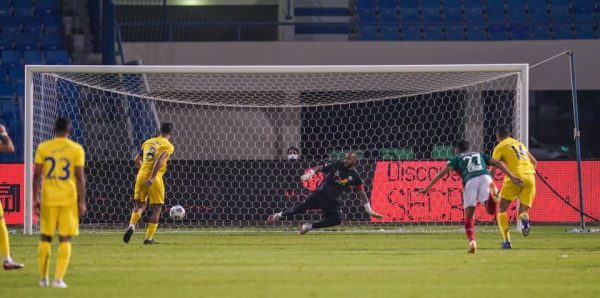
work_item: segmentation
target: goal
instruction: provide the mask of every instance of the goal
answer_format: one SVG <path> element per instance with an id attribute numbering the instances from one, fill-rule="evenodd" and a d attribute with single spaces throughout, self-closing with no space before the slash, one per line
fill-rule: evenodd
<path id="1" fill-rule="evenodd" d="M 132 160 L 144 140 L 156 135 L 160 122 L 174 123 L 173 143 L 176 148 L 164 177 L 166 188 L 166 209 L 160 226 L 180 230 L 221 229 L 265 230 L 272 227 L 265 223 L 266 217 L 300 201 L 321 182 L 318 175 L 306 184 L 298 179 L 308 168 L 340 158 L 345 151 L 355 151 L 361 159 L 357 169 L 363 179 L 374 210 L 386 216 L 383 220 L 369 219 L 354 192 L 341 196 L 345 221 L 338 229 L 349 230 L 381 228 L 434 227 L 456 224 L 462 222 L 461 187 L 458 175 L 447 176 L 428 196 L 416 195 L 414 189 L 424 186 L 444 165 L 451 152 L 451 143 L 461 139 L 469 140 L 473 149 L 490 153 L 494 143 L 493 131 L 499 125 L 510 125 L 515 137 L 526 143 L 528 139 L 528 64 L 493 64 L 489 65 L 337 66 L 26 66 L 25 139 L 25 233 L 31 233 L 36 230 L 37 220 L 31 211 L 33 154 L 38 144 L 53 135 L 52 124 L 58 116 L 70 117 L 74 128 L 72 138 L 86 149 L 89 213 L 80 221 L 84 229 L 115 229 L 125 227 L 129 220 L 136 169 Z M 168 206 L 183 205 L 187 212 L 185 220 L 175 222 L 167 217 Z M 278 229 L 294 227 L 300 222 L 317 219 L 318 210 L 277 225 Z M 492 222 L 492 217 L 477 213 L 478 222 Z M 298 159 L 288 158 L 288 151 L 299 151 Z"/>

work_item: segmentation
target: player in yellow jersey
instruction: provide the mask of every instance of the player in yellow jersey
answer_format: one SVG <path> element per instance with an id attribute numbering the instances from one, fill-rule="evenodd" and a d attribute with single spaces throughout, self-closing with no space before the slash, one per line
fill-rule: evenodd
<path id="1" fill-rule="evenodd" d="M 508 216 L 506 212 L 511 202 L 518 198 L 520 202 L 519 211 L 519 219 L 522 224 L 522 232 L 524 236 L 528 236 L 530 231 L 530 225 L 528 212 L 532 205 L 535 195 L 536 190 L 535 183 L 535 168 L 537 161 L 529 152 L 525 145 L 511 137 L 511 132 L 509 128 L 505 126 L 499 126 L 496 131 L 496 135 L 498 143 L 494 149 L 492 158 L 501 161 L 506 164 L 509 170 L 523 181 L 523 186 L 518 186 L 506 177 L 504 181 L 499 195 L 500 199 L 499 210 L 497 216 L 498 225 L 503 239 L 502 248 L 507 249 L 512 248 L 509 230 Z M 495 172 L 496 168 L 493 166 L 491 170 L 492 176 Z"/>
<path id="2" fill-rule="evenodd" d="M 134 231 L 135 227 L 148 203 L 150 204 L 152 212 L 145 237 L 144 244 L 157 244 L 153 237 L 158 225 L 161 211 L 164 204 L 165 194 L 165 187 L 162 177 L 166 171 L 167 161 L 174 151 L 174 147 L 169 141 L 173 128 L 172 123 L 162 123 L 160 130 L 160 135 L 156 137 L 146 140 L 143 144 L 140 151 L 134 159 L 136 166 L 139 170 L 136 179 L 134 195 L 135 206 L 132 213 L 129 226 L 123 237 L 125 243 L 129 242 Z"/>
<path id="3" fill-rule="evenodd" d="M 38 255 L 39 269 L 41 278 L 39 283 L 40 287 L 47 287 L 49 283 L 49 268 L 52 238 L 58 229 L 59 243 L 55 275 L 52 287 L 59 288 L 67 288 L 64 278 L 71 255 L 71 237 L 79 235 L 79 218 L 86 213 L 85 186 L 86 182 L 84 170 L 85 162 L 85 152 L 81 145 L 69 139 L 71 129 L 70 120 L 60 117 L 55 123 L 55 137 L 39 144 L 35 154 L 35 165 L 33 183 L 33 195 L 35 202 L 35 211 L 40 217 L 40 231 L 41 237 L 38 248 Z"/>
<path id="4" fill-rule="evenodd" d="M 3 270 L 10 270 L 21 269 L 25 265 L 14 262 L 11 257 L 10 253 L 10 249 L 8 231 L 4 217 L 4 213 L 3 208 L 1 203 L 0 206 L 0 252 L 3 258 Z M 8 135 L 6 128 L 2 125 L 0 125 L 0 153 L 14 153 L 15 149 L 13 143 L 11 139 Z"/>

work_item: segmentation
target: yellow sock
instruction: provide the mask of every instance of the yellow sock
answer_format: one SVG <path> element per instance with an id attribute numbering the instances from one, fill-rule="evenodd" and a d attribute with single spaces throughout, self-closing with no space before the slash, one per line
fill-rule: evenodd
<path id="1" fill-rule="evenodd" d="M 9 241 L 8 232 L 4 218 L 0 218 L 0 251 L 2 255 L 2 257 L 7 258 L 11 257 L 10 256 L 10 252 Z"/>
<path id="2" fill-rule="evenodd" d="M 510 241 L 509 228 L 508 217 L 506 212 L 499 212 L 497 216 L 497 218 L 499 229 L 504 241 Z"/>
<path id="3" fill-rule="evenodd" d="M 47 279 L 49 274 L 49 269 L 51 250 L 51 246 L 50 242 L 44 241 L 40 241 L 38 247 L 38 262 L 40 277 L 43 279 Z"/>
<path id="4" fill-rule="evenodd" d="M 63 280 L 65 274 L 70 260 L 71 254 L 71 242 L 69 241 L 59 243 L 57 255 L 57 261 L 55 273 L 55 280 Z"/>
<path id="5" fill-rule="evenodd" d="M 153 237 L 153 236 L 157 229 L 158 225 L 158 223 L 149 223 L 148 226 L 145 239 L 149 240 L 154 238 Z"/>
<path id="6" fill-rule="evenodd" d="M 136 212 L 132 212 L 130 222 L 131 225 L 136 225 L 139 221 L 141 217 L 141 213 Z"/>

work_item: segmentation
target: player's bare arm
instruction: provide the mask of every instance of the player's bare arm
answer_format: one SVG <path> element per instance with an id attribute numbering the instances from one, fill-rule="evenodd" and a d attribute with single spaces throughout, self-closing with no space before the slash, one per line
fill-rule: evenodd
<path id="1" fill-rule="evenodd" d="M 361 202 L 365 208 L 366 212 L 372 217 L 380 219 L 384 217 L 383 216 L 373 211 L 371 207 L 370 202 L 366 193 L 366 192 L 361 190 L 357 192 L 358 196 L 361 201 Z"/>
<path id="2" fill-rule="evenodd" d="M 422 194 L 427 194 L 430 190 L 432 186 L 436 183 L 443 177 L 449 173 L 453 170 L 453 167 L 449 165 L 447 165 L 444 169 L 435 176 L 426 187 L 417 191 L 417 193 Z"/>
<path id="3" fill-rule="evenodd" d="M 84 167 L 75 167 L 75 173 L 77 185 L 78 200 L 78 204 L 79 216 L 83 217 L 87 211 L 86 200 L 85 193 L 86 195 L 86 178 L 85 174 Z"/>
<path id="4" fill-rule="evenodd" d="M 137 153 L 134 159 L 134 161 L 136 168 L 140 169 L 142 165 L 142 155 L 141 153 Z"/>
<path id="5" fill-rule="evenodd" d="M 523 180 L 520 178 L 514 175 L 503 163 L 499 161 L 494 159 L 490 159 L 490 163 L 492 166 L 493 174 L 496 170 L 496 168 L 498 168 L 506 175 L 510 178 L 512 182 L 519 186 L 523 185 Z"/>
<path id="6" fill-rule="evenodd" d="M 14 145 L 11 139 L 8 135 L 6 128 L 4 125 L 0 125 L 0 136 L 1 140 L 0 147 L 0 152 L 5 153 L 14 153 L 15 151 Z"/>
<path id="7" fill-rule="evenodd" d="M 166 161 L 166 160 L 168 156 L 167 152 L 162 152 L 159 157 L 155 162 L 152 171 L 150 178 L 145 181 L 144 183 L 147 187 L 148 186 L 152 185 L 156 176 L 158 172 L 158 171 Z"/>
<path id="8" fill-rule="evenodd" d="M 40 192 L 42 184 L 42 179 L 43 165 L 41 164 L 36 164 L 34 168 L 33 183 L 33 191 L 34 209 L 36 214 L 39 215 L 40 213 Z"/>

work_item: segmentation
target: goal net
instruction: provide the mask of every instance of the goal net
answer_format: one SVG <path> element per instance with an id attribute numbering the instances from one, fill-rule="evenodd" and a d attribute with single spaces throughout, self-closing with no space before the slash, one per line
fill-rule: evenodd
<path id="1" fill-rule="evenodd" d="M 451 143 L 463 139 L 469 140 L 472 149 L 491 153 L 494 143 L 494 129 L 499 125 L 510 125 L 516 138 L 527 141 L 527 64 L 501 65 L 353 66 L 292 66 L 198 67 L 156 66 L 28 66 L 26 84 L 26 177 L 30 177 L 33 153 L 40 142 L 53 136 L 53 123 L 58 116 L 67 116 L 75 127 L 71 138 L 82 144 L 86 151 L 86 160 L 88 213 L 80 222 L 85 229 L 112 229 L 125 227 L 129 222 L 136 171 L 133 160 L 144 140 L 156 135 L 161 121 L 174 123 L 173 143 L 175 148 L 164 177 L 166 188 L 166 205 L 160 226 L 176 229 L 240 229 L 295 228 L 299 222 L 316 220 L 320 215 L 318 209 L 273 226 L 265 223 L 267 216 L 301 201 L 320 184 L 322 176 L 317 175 L 308 183 L 301 183 L 299 177 L 309 168 L 342 158 L 344 152 L 354 151 L 360 159 L 357 170 L 364 181 L 374 210 L 385 215 L 384 220 L 375 220 L 368 217 L 354 192 L 350 191 L 339 198 L 343 205 L 344 223 L 338 228 L 345 230 L 418 227 L 437 227 L 461 223 L 463 218 L 460 177 L 455 174 L 446 177 L 427 195 L 416 195 L 415 189 L 425 186 L 445 165 L 444 161 L 453 153 Z M 34 231 L 38 220 L 31 213 L 31 182 L 26 178 L 26 231 Z M 168 209 L 178 203 L 188 211 L 184 221 L 174 221 L 168 218 Z M 476 217 L 479 222 L 493 222 L 481 209 Z M 299 153 L 298 159 L 288 158 L 296 149 Z M 145 214 L 141 222 L 148 222 Z"/>

